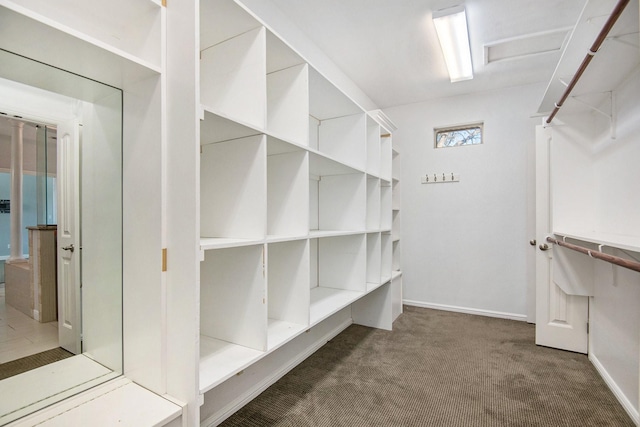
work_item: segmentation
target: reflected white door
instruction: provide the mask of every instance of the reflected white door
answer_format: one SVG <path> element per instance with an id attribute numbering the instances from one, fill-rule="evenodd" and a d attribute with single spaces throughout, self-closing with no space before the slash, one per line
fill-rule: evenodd
<path id="1" fill-rule="evenodd" d="M 553 249 L 551 244 L 546 242 L 546 237 L 552 233 L 552 199 L 550 149 L 552 142 L 552 129 L 538 126 L 536 130 L 536 238 L 538 246 L 536 250 L 536 344 L 566 350 L 583 353 L 588 353 L 588 297 L 567 294 L 554 282 L 552 265 Z"/>
<path id="2" fill-rule="evenodd" d="M 77 120 L 72 120 L 59 125 L 57 134 L 58 140 L 58 233 L 57 237 L 58 247 L 58 314 L 59 346 L 75 354 L 81 353 L 81 280 L 80 276 L 81 256 L 80 233 L 80 128 Z"/>

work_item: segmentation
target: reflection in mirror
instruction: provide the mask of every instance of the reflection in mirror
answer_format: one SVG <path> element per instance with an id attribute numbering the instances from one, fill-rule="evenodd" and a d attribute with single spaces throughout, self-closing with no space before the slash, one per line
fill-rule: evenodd
<path id="1" fill-rule="evenodd" d="M 122 368 L 122 95 L 120 90 L 0 49 L 0 426 L 120 375 Z"/>

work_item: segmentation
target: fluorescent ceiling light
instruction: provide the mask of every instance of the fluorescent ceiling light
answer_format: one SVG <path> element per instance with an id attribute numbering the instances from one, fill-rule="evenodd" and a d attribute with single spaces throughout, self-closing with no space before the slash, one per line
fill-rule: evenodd
<path id="1" fill-rule="evenodd" d="M 451 82 L 455 82 L 459 81 L 472 79 L 473 75 L 466 16 L 464 6 L 461 5 L 433 12 L 433 20 L 443 53 L 450 77 Z"/>

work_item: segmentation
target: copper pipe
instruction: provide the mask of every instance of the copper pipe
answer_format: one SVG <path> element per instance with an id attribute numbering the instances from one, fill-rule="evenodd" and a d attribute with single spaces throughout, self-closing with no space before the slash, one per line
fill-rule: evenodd
<path id="1" fill-rule="evenodd" d="M 551 237 L 547 237 L 546 240 L 551 243 L 585 254 L 591 257 L 611 263 L 640 273 L 640 263 L 635 261 L 629 260 L 602 252 L 597 250 L 593 250 L 559 240 Z"/>
<path id="2" fill-rule="evenodd" d="M 551 123 L 555 116 L 563 105 L 593 58 L 593 56 L 597 53 L 608 34 L 630 1 L 631 0 L 620 0 L 616 5 L 591 47 L 566 89 L 560 100 L 555 105 L 555 107 L 546 121 L 547 124 Z"/>

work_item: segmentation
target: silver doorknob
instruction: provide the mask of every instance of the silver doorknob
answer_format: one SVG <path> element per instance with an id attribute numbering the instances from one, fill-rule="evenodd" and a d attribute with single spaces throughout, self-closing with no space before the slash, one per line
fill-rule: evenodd
<path id="1" fill-rule="evenodd" d="M 547 251 L 549 248 L 549 246 L 545 243 L 546 244 L 541 244 L 539 247 L 539 249 L 543 251 Z"/>
<path id="2" fill-rule="evenodd" d="M 537 242 L 535 241 L 537 240 L 533 239 L 529 241 L 530 245 L 535 246 Z"/>
<path id="3" fill-rule="evenodd" d="M 64 250 L 71 251 L 69 252 L 74 252 L 74 248 L 75 249 L 73 244 L 71 244 L 71 245 L 63 247 L 61 248 Z"/>

